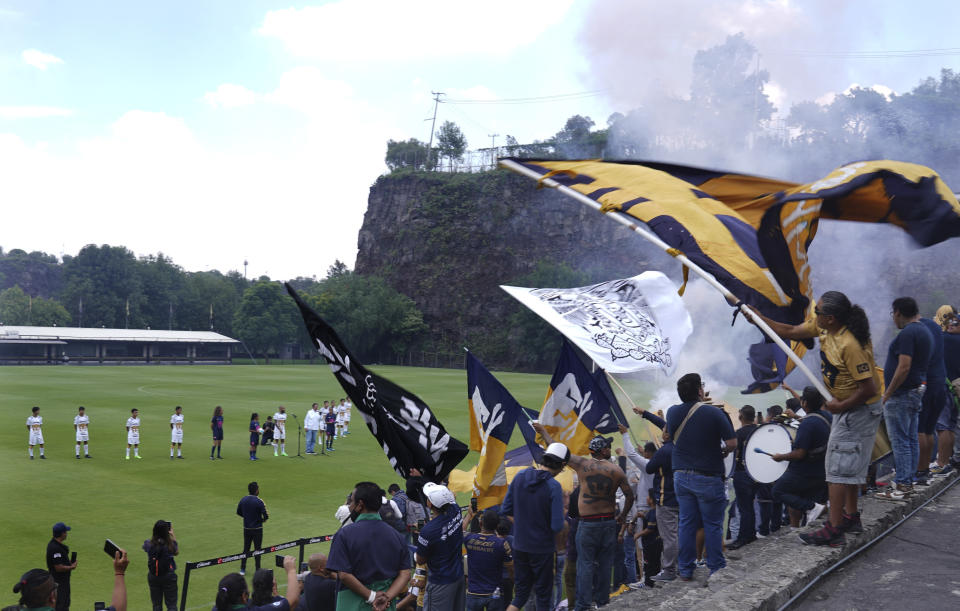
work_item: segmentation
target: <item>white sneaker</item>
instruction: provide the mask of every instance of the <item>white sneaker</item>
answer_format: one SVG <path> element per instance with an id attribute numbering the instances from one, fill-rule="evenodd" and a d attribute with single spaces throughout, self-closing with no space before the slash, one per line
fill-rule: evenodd
<path id="1" fill-rule="evenodd" d="M 817 503 L 815 503 L 814 507 L 806 512 L 806 516 L 807 524 L 810 524 L 819 517 L 825 508 L 825 505 Z"/>
<path id="2" fill-rule="evenodd" d="M 638 581 L 633 583 L 627 584 L 627 587 L 632 590 L 637 590 L 645 588 L 645 586 L 643 582 L 642 581 Z"/>

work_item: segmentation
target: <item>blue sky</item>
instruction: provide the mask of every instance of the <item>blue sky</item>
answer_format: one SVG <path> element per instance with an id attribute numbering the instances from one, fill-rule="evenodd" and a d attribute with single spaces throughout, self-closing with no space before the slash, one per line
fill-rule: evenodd
<path id="1" fill-rule="evenodd" d="M 628 110 L 654 88 L 686 95 L 692 54 L 742 30 L 757 45 L 774 81 L 770 91 L 784 112 L 791 101 L 814 99 L 858 83 L 905 91 L 943 66 L 957 66 L 957 55 L 872 60 L 814 57 L 811 52 L 947 48 L 954 46 L 957 11 L 953 3 L 846 2 L 740 0 L 653 2 L 554 0 L 464 2 L 359 0 L 319 3 L 166 0 L 162 2 L 0 0 L 0 199 L 4 206 L 0 238 L 1 247 L 72 254 L 86 243 L 124 244 L 139 255 L 162 251 L 188 270 L 240 269 L 247 258 L 250 276 L 321 276 L 337 257 L 352 266 L 369 188 L 381 172 L 387 139 L 428 138 L 432 89 L 446 92 L 451 99 L 517 98 L 602 90 L 603 94 L 578 100 L 526 105 L 441 105 L 438 119 L 458 122 L 473 148 L 489 146 L 492 132 L 526 141 L 551 136 L 571 114 L 586 114 L 602 126 L 610 112 Z"/>

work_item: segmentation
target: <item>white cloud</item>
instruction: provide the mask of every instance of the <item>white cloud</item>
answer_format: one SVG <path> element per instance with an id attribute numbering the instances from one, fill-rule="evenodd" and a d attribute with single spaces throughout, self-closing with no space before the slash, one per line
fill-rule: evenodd
<path id="1" fill-rule="evenodd" d="M 35 49 L 27 49 L 22 52 L 21 56 L 24 62 L 41 70 L 46 70 L 51 64 L 61 64 L 65 62 L 60 58 L 51 54 L 45 53 Z"/>
<path id="2" fill-rule="evenodd" d="M 73 115 L 73 110 L 59 107 L 41 106 L 0 106 L 0 118 L 5 119 L 44 118 L 49 117 L 63 117 Z"/>
<path id="3" fill-rule="evenodd" d="M 256 102 L 257 98 L 256 94 L 247 88 L 240 85 L 226 83 L 220 85 L 215 91 L 206 93 L 203 98 L 208 104 L 215 108 L 234 108 L 251 105 Z"/>
<path id="4" fill-rule="evenodd" d="M 299 57 L 344 62 L 400 62 L 415 59 L 473 56 L 504 56 L 516 49 L 532 42 L 547 29 L 562 20 L 573 0 L 489 0 L 481 7 L 475 4 L 434 0 L 416 0 L 405 2 L 390 0 L 341 0 L 316 7 L 282 9 L 268 12 L 259 31 L 262 35 L 280 40 L 289 52 Z"/>

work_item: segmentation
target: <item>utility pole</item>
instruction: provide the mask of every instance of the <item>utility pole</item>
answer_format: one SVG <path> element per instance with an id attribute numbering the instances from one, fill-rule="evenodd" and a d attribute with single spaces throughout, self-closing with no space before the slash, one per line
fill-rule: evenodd
<path id="1" fill-rule="evenodd" d="M 491 137 L 491 165 L 495 170 L 496 162 L 496 153 L 495 140 L 500 134 L 490 134 L 487 136 Z"/>
<path id="2" fill-rule="evenodd" d="M 244 267 L 244 279 L 246 282 L 247 278 L 247 271 L 248 261 L 245 259 L 243 263 Z"/>
<path id="3" fill-rule="evenodd" d="M 427 156 L 428 154 L 427 163 L 429 167 L 429 161 L 432 150 L 432 143 L 434 135 L 436 117 L 437 113 L 438 106 L 440 102 L 440 97 L 446 94 L 442 92 L 438 92 L 430 91 L 434 96 L 435 106 L 433 115 L 432 120 L 431 131 L 428 145 Z"/>

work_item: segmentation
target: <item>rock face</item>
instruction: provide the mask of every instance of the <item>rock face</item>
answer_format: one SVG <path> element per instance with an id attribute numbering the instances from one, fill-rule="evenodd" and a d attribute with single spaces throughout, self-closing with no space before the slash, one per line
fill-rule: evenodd
<path id="1" fill-rule="evenodd" d="M 511 366 L 509 354 L 496 348 L 511 336 L 503 323 L 522 307 L 499 288 L 499 284 L 510 284 L 535 269 L 540 261 L 562 263 L 585 273 L 594 282 L 635 275 L 649 269 L 652 259 L 665 269 L 679 271 L 669 257 L 621 225 L 551 189 L 537 190 L 534 181 L 500 170 L 476 174 L 402 173 L 381 176 L 371 188 L 368 205 L 358 240 L 357 273 L 380 276 L 400 292 L 415 300 L 432 332 L 429 349 L 460 351 L 460 346 L 485 346 L 491 366 Z"/>

